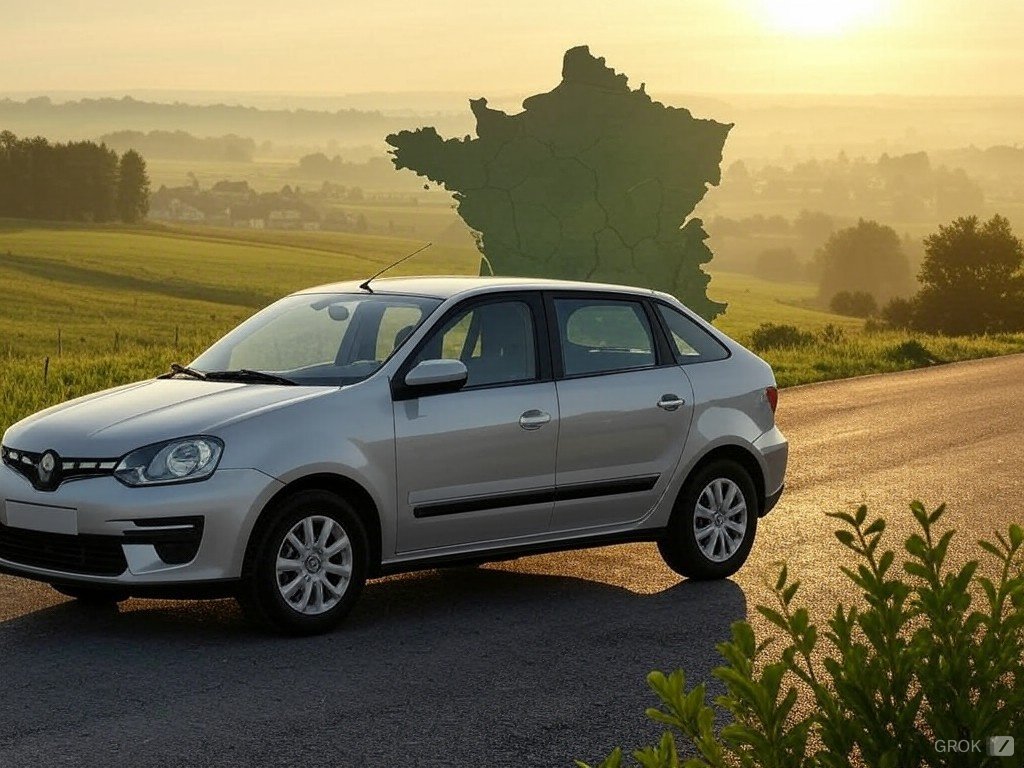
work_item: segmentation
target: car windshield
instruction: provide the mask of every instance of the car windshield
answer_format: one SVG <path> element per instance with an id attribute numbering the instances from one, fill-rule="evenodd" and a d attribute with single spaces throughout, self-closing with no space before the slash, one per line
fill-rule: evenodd
<path id="1" fill-rule="evenodd" d="M 415 296 L 376 294 L 302 294 L 287 297 L 269 306 L 244 322 L 214 344 L 191 364 L 190 368 L 205 374 L 243 371 L 273 374 L 303 385 L 340 385 L 356 383 L 372 375 L 440 303 L 440 299 Z"/>

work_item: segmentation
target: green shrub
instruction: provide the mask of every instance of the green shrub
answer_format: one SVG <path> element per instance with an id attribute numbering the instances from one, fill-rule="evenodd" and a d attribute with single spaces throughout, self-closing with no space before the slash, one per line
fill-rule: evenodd
<path id="1" fill-rule="evenodd" d="M 842 344 L 846 339 L 845 331 L 842 327 L 831 323 L 824 326 L 819 335 L 821 342 L 825 344 L 835 345 Z"/>
<path id="2" fill-rule="evenodd" d="M 863 330 L 865 334 L 876 334 L 885 332 L 890 330 L 890 326 L 885 322 L 869 316 L 864 323 Z"/>
<path id="3" fill-rule="evenodd" d="M 634 752 L 635 762 L 645 768 L 804 768 L 1020 765 L 986 756 L 987 737 L 1024 735 L 1024 529 L 1011 525 L 1008 536 L 997 534 L 997 542 L 978 542 L 992 567 L 982 574 L 976 559 L 956 569 L 945 562 L 955 532 L 936 533 L 935 528 L 945 508 L 928 513 L 918 501 L 910 506 L 921 529 L 906 540 L 902 575 L 895 571 L 893 550 L 879 550 L 886 524 L 882 517 L 867 521 L 867 510 L 829 515 L 847 524 L 835 536 L 858 557 L 858 565 L 840 569 L 864 595 L 864 606 L 838 605 L 821 631 L 805 607 L 795 607 L 799 586 L 783 567 L 774 586 L 777 606 L 757 609 L 782 635 L 757 642 L 749 622 L 734 623 L 731 640 L 717 647 L 727 662 L 712 673 L 725 684 L 726 692 L 714 700 L 730 721 L 718 732 L 715 727 L 716 710 L 707 704 L 704 684 L 688 689 L 683 672 L 652 672 L 647 679 L 662 705 L 647 711 L 649 718 L 668 727 L 658 744 Z M 978 741 L 981 752 L 944 752 L 935 747 L 938 740 Z M 600 766 L 614 768 L 623 765 L 623 751 L 617 748 Z M 680 757 L 677 739 L 681 735 L 696 757 Z M 767 650 L 773 642 L 783 647 L 769 660 Z"/>
<path id="4" fill-rule="evenodd" d="M 801 330 L 792 325 L 785 324 L 763 323 L 752 332 L 749 343 L 750 348 L 759 352 L 771 349 L 790 348 L 814 343 L 815 337 L 813 333 Z"/>
<path id="5" fill-rule="evenodd" d="M 939 362 L 924 345 L 915 339 L 909 339 L 901 343 L 887 348 L 884 353 L 886 358 L 898 363 L 910 363 L 916 366 L 925 366 Z"/>

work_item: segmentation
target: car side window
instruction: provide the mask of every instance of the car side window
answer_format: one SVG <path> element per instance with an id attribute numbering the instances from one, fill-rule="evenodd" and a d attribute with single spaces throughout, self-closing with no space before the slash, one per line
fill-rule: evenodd
<path id="1" fill-rule="evenodd" d="M 433 332 L 413 361 L 414 365 L 424 360 L 437 359 L 459 359 L 465 364 L 468 372 L 467 387 L 534 381 L 538 375 L 533 314 L 529 305 L 519 300 L 503 300 L 474 305 L 450 318 L 438 329 Z"/>
<path id="2" fill-rule="evenodd" d="M 728 351 L 706 331 L 683 313 L 667 305 L 658 303 L 658 310 L 667 327 L 672 345 L 679 363 L 706 362 L 724 359 L 729 356 Z"/>
<path id="3" fill-rule="evenodd" d="M 566 376 L 609 372 L 655 366 L 656 356 L 652 331 L 642 303 L 637 301 L 612 299 L 575 299 L 555 298 L 554 303 L 560 337 L 563 369 Z"/>

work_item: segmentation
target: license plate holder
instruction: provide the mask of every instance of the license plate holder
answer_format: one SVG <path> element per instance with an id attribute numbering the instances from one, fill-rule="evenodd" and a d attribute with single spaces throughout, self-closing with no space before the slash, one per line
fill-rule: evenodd
<path id="1" fill-rule="evenodd" d="M 70 535 L 78 535 L 78 526 L 77 509 L 65 507 L 24 503 L 10 500 L 6 500 L 6 526 L 40 532 Z"/>

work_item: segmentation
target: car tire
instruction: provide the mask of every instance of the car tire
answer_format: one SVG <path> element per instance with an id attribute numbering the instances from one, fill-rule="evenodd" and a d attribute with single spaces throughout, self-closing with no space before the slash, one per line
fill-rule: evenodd
<path id="1" fill-rule="evenodd" d="M 53 589 L 64 596 L 72 598 L 84 605 L 95 606 L 114 605 L 128 599 L 130 595 L 126 591 L 104 587 L 98 587 L 71 585 L 61 585 L 53 584 Z"/>
<path id="2" fill-rule="evenodd" d="M 322 490 L 306 490 L 294 494 L 275 504 L 258 527 L 248 548 L 238 600 L 245 614 L 256 623 L 286 634 L 307 635 L 325 632 L 337 626 L 351 610 L 365 583 L 369 561 L 369 545 L 365 527 L 352 504 L 337 494 Z"/>
<path id="3" fill-rule="evenodd" d="M 690 579 L 706 580 L 727 578 L 736 572 L 747 559 L 754 541 L 760 510 L 759 500 L 753 480 L 744 466 L 729 460 L 719 460 L 704 466 L 688 479 L 679 495 L 665 533 L 658 543 L 659 550 L 666 564 L 675 572 Z"/>

